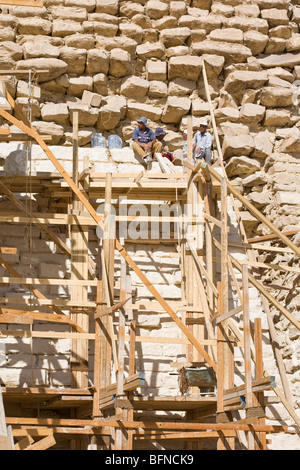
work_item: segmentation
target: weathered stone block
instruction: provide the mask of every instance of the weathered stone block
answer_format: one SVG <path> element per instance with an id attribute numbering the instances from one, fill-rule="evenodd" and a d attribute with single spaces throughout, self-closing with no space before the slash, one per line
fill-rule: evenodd
<path id="1" fill-rule="evenodd" d="M 117 15 L 118 13 L 119 8 L 119 4 L 118 0 L 96 0 L 96 10 L 94 10 L 98 13 L 104 13 L 112 15 Z"/>
<path id="2" fill-rule="evenodd" d="M 39 34 L 43 35 L 47 35 L 51 33 L 52 29 L 52 25 L 51 21 L 41 18 L 34 17 L 32 18 L 22 18 L 18 21 L 17 32 L 20 34 L 26 34 L 37 35 Z"/>
<path id="3" fill-rule="evenodd" d="M 163 81 L 167 79 L 167 66 L 166 62 L 157 60 L 147 60 L 146 65 L 146 74 L 147 80 L 161 80 Z"/>
<path id="4" fill-rule="evenodd" d="M 48 103 L 41 107 L 41 116 L 44 121 L 47 121 L 54 122 L 61 125 L 65 125 L 69 124 L 69 110 L 67 104 L 63 103 Z"/>
<path id="5" fill-rule="evenodd" d="M 91 74 L 95 74 L 102 73 L 107 74 L 109 69 L 109 57 L 107 52 L 103 50 L 99 49 L 91 49 L 87 51 L 87 58 L 86 67 L 87 73 Z"/>
<path id="6" fill-rule="evenodd" d="M 161 117 L 162 122 L 169 123 L 179 123 L 182 117 L 188 113 L 190 109 L 191 105 L 191 101 L 189 98 L 175 97 L 169 96 Z"/>
<path id="7" fill-rule="evenodd" d="M 250 154 L 254 149 L 254 142 L 253 137 L 249 134 L 244 134 L 241 136 L 231 136 L 227 135 L 224 137 L 223 144 L 222 148 L 224 157 L 226 159 L 233 156 L 238 156 L 242 155 L 246 156 Z"/>
<path id="8" fill-rule="evenodd" d="M 191 33 L 190 29 L 187 27 L 178 27 L 180 28 L 165 29 L 160 32 L 160 40 L 164 45 L 167 48 L 182 45 L 190 35 Z"/>
<path id="9" fill-rule="evenodd" d="M 293 90 L 281 87 L 269 87 L 271 86 L 262 88 L 261 97 L 261 101 L 260 99 L 262 105 L 268 107 L 286 107 L 292 105 L 292 100 Z"/>
<path id="10" fill-rule="evenodd" d="M 69 81 L 68 93 L 75 96 L 80 97 L 82 96 L 84 90 L 92 91 L 93 87 L 93 81 L 92 77 L 86 76 L 81 76 L 83 77 L 78 77 L 70 78 Z"/>
<path id="11" fill-rule="evenodd" d="M 158 42 L 159 43 L 154 43 L 146 42 L 148 43 L 138 45 L 136 49 L 136 53 L 139 58 L 146 61 L 147 59 L 158 58 L 156 59 L 161 59 L 164 57 L 165 53 L 165 47 L 162 43 Z"/>
<path id="12" fill-rule="evenodd" d="M 125 80 L 122 84 L 120 90 L 121 95 L 124 95 L 129 98 L 139 98 L 143 97 L 147 94 L 149 87 L 149 81 L 146 80 L 135 76 L 131 76 L 126 79 Z"/>
<path id="13" fill-rule="evenodd" d="M 131 120 L 135 120 L 143 116 L 155 122 L 160 120 L 162 112 L 162 109 L 156 106 L 154 106 L 147 104 L 131 102 L 127 103 L 127 108 L 126 117 Z"/>
<path id="14" fill-rule="evenodd" d="M 184 56 L 180 57 L 171 57 L 169 61 L 168 68 L 168 76 L 169 80 L 171 80 L 178 77 L 183 78 L 194 81 L 197 81 L 201 72 L 202 62 L 201 58 L 196 57 L 192 56 Z"/>
<path id="15" fill-rule="evenodd" d="M 252 56 L 251 50 L 247 47 L 241 44 L 237 44 L 218 41 L 205 40 L 202 42 L 195 43 L 191 45 L 193 52 L 198 55 L 203 54 L 212 54 L 224 56 L 226 64 L 229 64 L 239 62 L 245 62 L 248 58 Z"/>

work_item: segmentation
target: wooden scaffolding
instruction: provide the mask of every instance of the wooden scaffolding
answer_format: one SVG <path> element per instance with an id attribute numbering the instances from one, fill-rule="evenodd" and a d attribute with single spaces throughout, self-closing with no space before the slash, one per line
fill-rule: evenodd
<path id="1" fill-rule="evenodd" d="M 87 160 L 82 172 L 78 173 L 78 122 L 74 114 L 73 174 L 66 171 L 7 91 L 6 97 L 13 110 L 13 115 L 0 108 L 0 115 L 41 147 L 56 169 L 56 173 L 30 176 L 31 194 L 42 194 L 60 201 L 60 213 L 36 214 L 15 195 L 25 191 L 26 177 L 19 175 L 12 178 L 4 174 L 0 176 L 0 193 L 8 198 L 21 213 L 0 214 L 0 222 L 37 225 L 71 260 L 71 280 L 23 278 L 9 262 L 0 257 L 0 264 L 9 275 L 0 279 L 0 283 L 25 285 L 31 292 L 30 299 L 0 297 L 0 324 L 33 325 L 35 321 L 55 322 L 69 325 L 70 332 L 2 330 L 1 336 L 17 336 L 72 339 L 70 365 L 72 377 L 71 388 L 40 387 L 2 387 L 3 403 L 1 434 L 6 448 L 25 449 L 48 449 L 67 439 L 72 449 L 132 450 L 155 441 L 168 448 L 168 443 L 176 441 L 178 448 L 199 449 L 204 441 L 219 449 L 267 449 L 267 435 L 274 433 L 298 433 L 300 421 L 292 405 L 292 398 L 269 306 L 275 307 L 298 330 L 300 322 L 273 297 L 260 278 L 259 268 L 284 270 L 289 268 L 256 262 L 256 250 L 287 250 L 299 258 L 300 250 L 289 238 L 295 233 L 282 233 L 242 195 L 237 187 L 228 181 L 223 165 L 222 153 L 212 110 L 211 115 L 218 164 L 211 166 L 202 161 L 195 166 L 192 159 L 192 117 L 188 118 L 188 161 L 184 163 L 185 173 L 176 172 L 176 167 L 161 160 L 162 172 L 158 174 L 144 171 L 138 174 L 101 174 L 91 172 Z M 112 212 L 114 201 L 130 195 L 131 200 L 176 202 L 179 207 L 188 209 L 167 220 L 181 230 L 178 238 L 175 228 L 169 238 L 143 239 L 144 244 L 168 244 L 177 248 L 182 274 L 182 300 L 179 304 L 166 301 L 124 247 L 129 240 L 119 237 L 122 215 Z M 136 345 L 147 341 L 178 344 L 186 347 L 186 361 L 172 365 L 179 378 L 178 396 L 140 394 L 135 392 L 146 383 L 143 372 L 138 369 L 136 363 Z M 261 320 L 249 310 L 249 285 L 256 288 L 261 297 L 281 382 L 279 387 L 264 366 Z M 165 312 L 180 330 L 181 338 L 139 336 L 139 312 L 146 310 Z M 237 202 L 269 229 L 270 235 L 248 240 L 240 216 Z M 232 255 L 228 238 L 228 205 L 229 201 L 235 213 L 242 241 L 233 245 L 245 251 L 245 260 L 241 263 Z M 294 423 L 294 428 L 283 424 L 266 424 L 265 405 L 281 401 Z M 71 285 L 71 299 L 47 299 L 39 290 L 40 284 L 57 285 Z M 154 299 L 147 304 L 135 300 L 128 274 L 132 270 Z M 89 255 L 89 231 L 91 227 L 99 229 L 96 269 Z M 244 360 L 243 381 L 237 386 L 235 348 L 242 348 Z M 71 249 L 48 225 L 64 225 L 68 227 Z M 4 408 L 12 403 L 21 405 L 22 413 L 11 416 L 4 416 Z M 90 344 L 94 348 L 93 380 L 88 380 Z M 232 288 L 237 294 L 239 306 L 229 309 L 229 292 Z M 99 198 L 105 201 L 104 215 L 98 214 L 93 201 Z M 41 417 L 41 411 L 55 409 L 60 417 Z M 118 251 L 121 259 L 117 283 L 116 277 L 115 255 Z M 161 420 L 155 415 L 156 411 L 168 411 L 168 417 Z M 0 247 L 1 253 L 16 253 L 14 247 Z M 96 289 L 96 298 L 89 298 L 88 287 Z M 143 414 L 150 410 L 154 413 L 151 419 Z M 181 412 L 182 418 L 172 417 L 173 412 Z M 208 90 L 206 72 L 203 66 L 204 82 Z M 216 267 L 219 262 L 222 274 L 217 276 Z M 276 240 L 276 246 L 265 245 L 271 240 Z M 155 220 L 160 223 L 166 220 L 163 216 Z M 287 248 L 277 247 L 278 241 Z M 239 324 L 234 320 L 239 314 Z"/>

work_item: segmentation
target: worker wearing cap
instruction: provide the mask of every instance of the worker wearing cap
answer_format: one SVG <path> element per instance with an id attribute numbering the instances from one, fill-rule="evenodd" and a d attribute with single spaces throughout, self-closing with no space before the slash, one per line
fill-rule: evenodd
<path id="1" fill-rule="evenodd" d="M 155 136 L 153 132 L 147 125 L 147 120 L 145 117 L 141 117 L 138 121 L 137 119 L 138 127 L 134 129 L 132 137 L 132 149 L 142 157 L 148 163 L 152 161 L 152 153 L 161 153 L 162 144 L 156 140 Z"/>
<path id="2" fill-rule="evenodd" d="M 159 153 L 161 153 L 163 157 L 164 157 L 168 158 L 172 163 L 173 159 L 173 156 L 171 152 L 169 150 L 167 143 L 164 139 L 166 133 L 163 128 L 159 127 L 155 130 L 155 136 L 157 143 L 159 143 L 161 144 L 161 148 L 160 152 L 156 151 Z"/>
<path id="3" fill-rule="evenodd" d="M 201 121 L 199 127 L 200 125 L 200 130 L 196 132 L 194 139 L 193 147 L 194 155 L 196 162 L 201 158 L 205 160 L 208 164 L 211 164 L 211 156 L 212 138 L 211 134 L 207 130 L 208 125 L 206 121 Z"/>

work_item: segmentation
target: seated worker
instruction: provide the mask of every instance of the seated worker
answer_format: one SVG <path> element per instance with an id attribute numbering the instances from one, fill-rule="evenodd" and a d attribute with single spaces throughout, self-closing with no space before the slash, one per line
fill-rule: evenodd
<path id="1" fill-rule="evenodd" d="M 132 137 L 133 142 L 132 143 L 132 149 L 137 153 L 144 159 L 146 163 L 152 162 L 152 154 L 156 153 L 161 153 L 162 144 L 156 140 L 155 136 L 153 132 L 147 125 L 147 120 L 145 117 L 141 117 L 138 121 L 137 119 L 138 127 L 134 129 Z"/>
<path id="2" fill-rule="evenodd" d="M 167 158 L 172 162 L 174 159 L 172 153 L 169 151 L 167 143 L 164 141 L 164 137 L 166 134 L 166 132 L 162 129 L 164 128 L 157 128 L 155 131 L 155 136 L 158 143 L 162 143 L 161 144 L 162 147 L 160 152 L 157 151 L 157 152 L 162 154 L 162 156 Z"/>
<path id="3" fill-rule="evenodd" d="M 212 138 L 211 134 L 207 130 L 208 125 L 206 121 L 202 121 L 200 124 L 200 130 L 196 132 L 194 139 L 193 147 L 194 155 L 196 162 L 198 162 L 200 158 L 204 159 L 208 164 L 211 164 L 211 156 Z"/>

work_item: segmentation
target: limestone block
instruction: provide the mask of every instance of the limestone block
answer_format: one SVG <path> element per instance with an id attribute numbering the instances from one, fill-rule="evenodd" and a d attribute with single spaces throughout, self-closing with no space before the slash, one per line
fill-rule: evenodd
<path id="1" fill-rule="evenodd" d="M 176 56 L 181 56 L 190 54 L 189 53 L 189 47 L 185 46 L 176 46 L 174 47 L 173 47 L 166 49 L 166 57 L 168 58 Z"/>
<path id="2" fill-rule="evenodd" d="M 169 95 L 172 96 L 184 96 L 189 94 L 193 92 L 192 91 L 196 89 L 196 82 L 179 77 L 177 77 L 169 82 Z"/>
<path id="3" fill-rule="evenodd" d="M 167 79 L 167 66 L 166 62 L 157 60 L 147 60 L 146 65 L 146 74 L 147 80 L 161 80 L 163 81 Z"/>
<path id="4" fill-rule="evenodd" d="M 292 35 L 292 29 L 290 25 L 281 25 L 279 26 L 274 27 L 276 28 L 271 28 L 269 31 L 269 37 L 278 37 L 284 39 L 290 39 L 290 38 Z"/>
<path id="5" fill-rule="evenodd" d="M 233 16 L 235 11 L 233 6 L 224 4 L 220 2 L 217 2 L 211 6 L 211 13 L 215 15 L 221 15 L 226 17 L 230 17 Z"/>
<path id="6" fill-rule="evenodd" d="M 127 75 L 131 75 L 133 72 L 133 65 L 130 54 L 128 51 L 119 48 L 115 48 L 110 51 L 109 66 L 109 74 L 115 77 L 122 77 Z"/>
<path id="7" fill-rule="evenodd" d="M 186 12 L 186 2 L 182 1 L 171 0 L 169 7 L 169 12 L 170 16 L 175 16 L 173 17 L 179 18 L 185 14 Z"/>
<path id="8" fill-rule="evenodd" d="M 209 103 L 205 102 L 199 98 L 197 99 L 193 99 L 192 102 L 192 114 L 195 116 L 205 116 L 209 114 L 210 110 Z"/>
<path id="9" fill-rule="evenodd" d="M 90 13 L 88 16 L 88 21 L 104 23 L 108 23 L 110 25 L 118 25 L 120 21 L 119 17 L 117 16 L 105 13 Z"/>
<path id="10" fill-rule="evenodd" d="M 168 76 L 169 80 L 171 80 L 178 77 L 183 78 L 194 81 L 198 80 L 201 70 L 202 66 L 202 62 L 201 58 L 196 57 L 192 56 L 183 56 L 181 57 L 171 57 L 169 61 L 168 68 Z"/>
<path id="11" fill-rule="evenodd" d="M 186 27 L 179 27 L 177 28 L 165 29 L 160 32 L 160 40 L 164 45 L 167 48 L 182 45 L 190 35 L 190 28 Z"/>
<path id="12" fill-rule="evenodd" d="M 65 45 L 69 47 L 76 47 L 76 48 L 89 50 L 94 48 L 95 46 L 95 42 L 94 38 L 92 34 L 83 34 L 77 33 L 79 34 L 73 34 L 69 36 L 65 37 L 64 42 L 65 40 Z"/>
<path id="13" fill-rule="evenodd" d="M 257 55 L 263 53 L 263 52 L 269 41 L 269 36 L 258 31 L 253 30 L 249 30 L 244 32 L 244 42 L 245 46 L 249 48 L 252 52 L 253 55 Z"/>
<path id="14" fill-rule="evenodd" d="M 102 96 L 96 93 L 86 90 L 84 90 L 82 96 L 82 102 L 90 106 L 99 108 L 101 104 L 102 98 Z"/>
<path id="15" fill-rule="evenodd" d="M 260 165 L 257 161 L 245 156 L 239 156 L 241 157 L 234 156 L 236 157 L 231 158 L 229 162 L 226 166 L 226 172 L 228 177 L 244 175 L 248 175 L 256 172 L 260 170 Z"/>
<path id="16" fill-rule="evenodd" d="M 168 15 L 169 7 L 169 5 L 165 3 L 158 0 L 149 0 L 146 4 L 147 13 L 149 14 L 150 18 L 153 18 L 158 19 L 163 17 L 164 16 Z"/>
<path id="17" fill-rule="evenodd" d="M 226 18 L 223 23 L 225 27 L 229 27 L 238 28 L 245 32 L 245 31 L 252 30 L 256 30 L 262 33 L 263 34 L 268 34 L 269 26 L 268 21 L 262 18 L 255 18 L 236 16 L 237 17 Z"/>
<path id="18" fill-rule="evenodd" d="M 277 77 L 288 82 L 292 83 L 295 79 L 294 75 L 290 72 L 280 67 L 275 67 L 277 68 L 269 69 L 267 71 L 268 77 Z"/>
<path id="19" fill-rule="evenodd" d="M 150 18 L 146 15 L 144 13 L 144 9 L 142 12 L 135 14 L 131 18 L 131 22 L 139 26 L 143 29 L 145 30 L 151 28 L 152 28 L 152 22 Z M 130 2 L 126 2 L 126 5 L 130 4 L 128 3 Z"/>
<path id="20" fill-rule="evenodd" d="M 112 158 L 115 163 L 137 164 L 138 163 L 135 157 L 133 150 L 129 147 L 125 147 L 120 150 L 121 149 L 111 149 L 110 151 Z M 123 167 L 119 169 L 122 170 Z M 136 168 L 135 166 L 135 170 L 136 172 Z"/>
<path id="21" fill-rule="evenodd" d="M 95 74 L 102 73 L 107 74 L 109 69 L 109 58 L 108 54 L 105 50 L 97 49 L 91 49 L 87 51 L 87 60 L 86 65 L 87 73 L 91 74 Z"/>
<path id="22" fill-rule="evenodd" d="M 41 88 L 37 86 L 32 86 L 30 91 L 28 82 L 20 80 L 18 80 L 17 88 L 16 93 L 18 97 L 28 97 L 31 93 L 32 98 L 39 100 L 41 99 Z"/>
<path id="23" fill-rule="evenodd" d="M 241 100 L 244 94 L 247 89 L 259 89 L 268 82 L 268 77 L 266 72 L 245 71 L 241 70 L 237 70 L 230 73 L 225 80 L 224 87 L 226 91 L 238 100 Z"/>
<path id="24" fill-rule="evenodd" d="M 63 6 L 59 5 L 61 6 L 55 6 L 48 8 L 51 13 L 53 20 L 59 19 L 76 21 L 81 23 L 87 19 L 87 11 L 85 8 L 75 7 L 69 7 Z"/>
<path id="25" fill-rule="evenodd" d="M 257 0 L 257 2 L 256 2 L 260 9 L 269 9 L 273 8 L 280 9 L 284 9 L 288 10 L 290 2 L 288 1 L 290 0 Z"/>
<path id="26" fill-rule="evenodd" d="M 143 5 L 142 5 L 138 3 L 132 2 L 128 1 L 130 2 L 125 2 L 121 4 L 119 8 L 119 12 L 120 16 L 131 18 L 138 14 L 144 15 L 145 11 Z"/>
<path id="27" fill-rule="evenodd" d="M 207 37 L 207 39 L 212 40 L 219 41 L 223 41 L 231 43 L 238 43 L 242 44 L 243 42 L 243 33 L 240 29 L 234 28 L 227 28 L 225 29 L 216 29 L 211 32 Z"/>
<path id="28" fill-rule="evenodd" d="M 255 173 L 251 175 L 250 175 L 243 179 L 243 186 L 246 187 L 250 187 L 264 185 L 267 183 L 267 178 L 264 172 L 260 171 L 259 171 Z"/>
<path id="29" fill-rule="evenodd" d="M 79 97 L 81 97 L 84 90 L 92 91 L 93 87 L 93 81 L 92 77 L 87 76 L 83 76 L 78 78 L 76 77 L 71 77 L 69 80 L 68 94 L 73 95 Z"/>
<path id="30" fill-rule="evenodd" d="M 6 40 L 2 41 L 0 45 L 0 49 L 1 51 L 5 51 L 9 53 L 12 59 L 17 61 L 18 60 L 22 59 L 23 55 L 23 50 L 21 46 L 12 41 L 4 41 Z"/>
<path id="31" fill-rule="evenodd" d="M 273 150 L 273 143 L 275 139 L 273 134 L 268 131 L 261 131 L 263 132 L 259 132 L 254 136 L 254 140 L 255 148 L 252 154 L 253 157 L 260 158 L 265 158 L 272 154 Z"/>
<path id="32" fill-rule="evenodd" d="M 94 21 L 93 24 L 93 31 L 94 33 L 104 37 L 108 37 L 112 38 L 116 36 L 118 29 L 118 25 L 116 24 L 108 24 L 107 22 L 103 22 L 97 21 L 99 22 Z"/>
<path id="33" fill-rule="evenodd" d="M 209 10 L 211 7 L 212 1 L 210 0 L 193 0 L 192 3 L 192 7 L 198 8 L 204 10 Z"/>
<path id="34" fill-rule="evenodd" d="M 300 152 L 300 142 L 299 138 L 293 135 L 291 135 L 291 136 L 285 139 L 282 143 L 279 148 L 279 152 L 286 153 L 296 153 Z"/>
<path id="35" fill-rule="evenodd" d="M 81 24 L 76 21 L 69 20 L 58 19 L 53 21 L 52 28 L 52 34 L 55 38 L 55 36 L 64 37 L 73 34 L 79 33 L 83 33 L 84 32 L 83 27 Z"/>
<path id="36" fill-rule="evenodd" d="M 68 68 L 68 64 L 62 60 L 49 58 L 44 59 L 41 57 L 37 58 L 24 60 L 20 60 L 16 65 L 16 70 L 24 70 L 35 69 L 37 73 L 38 79 L 41 82 L 45 82 L 53 79 L 60 76 L 66 72 Z M 49 70 L 49 73 L 38 74 L 38 70 Z M 26 79 L 28 76 L 26 74 Z M 22 78 L 22 76 L 19 77 Z"/>
<path id="37" fill-rule="evenodd" d="M 264 53 L 267 54 L 279 54 L 285 51 L 286 45 L 286 40 L 281 38 L 273 37 L 274 38 L 270 38 L 268 43 L 265 49 Z"/>
<path id="38" fill-rule="evenodd" d="M 121 86 L 120 91 L 121 95 L 123 95 L 129 98 L 139 98 L 143 97 L 147 94 L 149 87 L 149 81 L 146 80 L 135 76 L 131 76 L 124 80 Z"/>
<path id="39" fill-rule="evenodd" d="M 229 121 L 232 122 L 238 122 L 240 119 L 240 114 L 238 109 L 231 106 L 224 106 L 224 107 L 216 109 L 215 112 L 215 117 L 218 124 Z"/>
<path id="40" fill-rule="evenodd" d="M 286 10 L 274 8 L 269 8 L 271 9 L 262 9 L 261 12 L 261 18 L 267 20 L 270 28 L 272 28 L 281 25 L 288 25 L 289 23 L 289 18 Z"/>
<path id="41" fill-rule="evenodd" d="M 242 155 L 247 156 L 254 150 L 254 141 L 253 137 L 249 134 L 241 134 L 243 136 L 225 135 L 223 142 L 222 150 L 223 150 L 224 159 L 228 159 L 229 157 Z"/>
<path id="42" fill-rule="evenodd" d="M 286 192 L 278 191 L 276 194 L 276 202 L 281 205 L 283 204 L 298 205 L 300 204 L 300 194 L 296 192 Z"/>
<path id="43" fill-rule="evenodd" d="M 260 9 L 259 9 L 258 5 L 254 4 L 244 4 L 240 5 L 236 5 L 234 8 L 234 12 L 236 16 L 248 17 L 252 17 L 256 18 L 259 17 L 260 13 Z"/>
<path id="44" fill-rule="evenodd" d="M 289 39 L 286 44 L 286 51 L 288 52 L 292 52 L 299 51 L 300 49 L 300 34 L 296 34 L 289 38 Z"/>
<path id="45" fill-rule="evenodd" d="M 109 51 L 116 48 L 122 49 L 130 53 L 131 56 L 134 56 L 136 51 L 137 43 L 136 41 L 131 38 L 125 37 L 119 37 L 109 38 L 102 36 L 98 36 L 97 34 L 96 39 L 96 48 L 105 49 Z"/>
<path id="46" fill-rule="evenodd" d="M 268 107 L 286 107 L 292 105 L 292 98 L 293 90 L 281 87 L 272 87 L 268 86 L 263 88 L 261 94 L 261 101 L 260 99 L 262 105 Z"/>
<path id="47" fill-rule="evenodd" d="M 97 130 L 93 127 L 86 127 L 82 128 L 79 128 L 78 133 L 78 145 L 81 146 L 85 146 L 91 142 L 91 137 L 96 131 Z M 64 136 L 65 140 L 64 141 L 64 145 L 68 145 L 72 146 L 73 144 L 73 130 L 68 131 L 65 131 Z"/>
<path id="48" fill-rule="evenodd" d="M 242 123 L 250 123 L 248 124 L 259 123 L 264 118 L 265 112 L 266 110 L 264 106 L 254 104 L 250 103 L 246 103 L 241 107 L 240 114 L 240 118 Z"/>
<path id="49" fill-rule="evenodd" d="M 53 122 L 37 121 L 33 121 L 32 124 L 38 132 L 39 134 L 44 135 L 49 135 L 53 138 L 49 144 L 56 145 L 60 143 L 62 138 L 64 134 L 64 127 Z"/>
<path id="50" fill-rule="evenodd" d="M 164 57 L 165 53 L 165 47 L 162 43 L 158 42 L 159 43 L 154 43 L 146 42 L 148 43 L 141 44 L 137 46 L 136 51 L 136 55 L 141 59 L 146 61 L 146 60 L 154 58 L 161 59 Z"/>
<path id="51" fill-rule="evenodd" d="M 43 41 L 39 40 L 32 42 L 27 42 L 23 45 L 24 59 L 28 59 L 40 57 L 47 58 L 59 58 L 60 52 L 60 51 L 59 47 L 52 45 L 49 42 Z"/>
<path id="52" fill-rule="evenodd" d="M 294 6 L 293 11 L 292 9 L 292 14 L 291 21 L 292 21 L 298 24 L 299 26 L 300 20 L 300 8 Z"/>
<path id="53" fill-rule="evenodd" d="M 94 10 L 98 13 L 106 13 L 112 15 L 117 15 L 118 13 L 119 8 L 119 4 L 118 0 L 95 0 L 96 2 L 96 10 Z"/>
<path id="54" fill-rule="evenodd" d="M 191 45 L 193 52 L 198 55 L 203 54 L 212 54 L 224 56 L 226 64 L 230 64 L 238 62 L 245 62 L 248 58 L 252 56 L 251 50 L 247 47 L 241 44 L 227 43 L 228 42 L 204 40 L 203 42 L 197 42 Z"/>
<path id="55" fill-rule="evenodd" d="M 168 96 L 168 87 L 167 83 L 161 81 L 155 80 L 151 80 L 149 83 L 148 95 L 149 97 L 158 98 L 163 98 L 167 96 Z"/>
<path id="56" fill-rule="evenodd" d="M 119 30 L 121 34 L 134 40 L 138 43 L 141 43 L 143 39 L 143 29 L 139 26 L 135 24 L 127 23 L 121 23 L 119 26 Z"/>
<path id="57" fill-rule="evenodd" d="M 67 104 L 63 103 L 47 103 L 41 107 L 41 116 L 44 121 L 51 121 L 61 125 L 65 125 L 69 124 L 69 110 Z"/>
<path id="58" fill-rule="evenodd" d="M 255 192 L 251 192 L 248 196 L 248 200 L 256 207 L 260 209 L 261 208 L 271 203 L 271 199 L 267 193 L 263 192 L 259 192 L 253 191 Z"/>
<path id="59" fill-rule="evenodd" d="M 46 7 L 45 6 L 37 8 L 36 7 L 16 6 L 11 5 L 9 8 L 9 14 L 18 17 L 34 17 L 34 16 L 43 18 L 47 18 L 48 16 L 48 12 Z"/>
<path id="60" fill-rule="evenodd" d="M 13 28 L 17 25 L 18 21 L 13 15 L 9 14 L 1 13 L 0 18 L 0 25 Z"/>
<path id="61" fill-rule="evenodd" d="M 191 105 L 191 101 L 189 98 L 177 97 L 169 96 L 161 117 L 162 122 L 169 123 L 179 123 L 182 117 L 188 113 L 190 109 Z"/>
<path id="62" fill-rule="evenodd" d="M 60 60 L 61 60 L 68 64 L 68 72 L 74 73 L 80 75 L 84 73 L 85 69 L 87 53 L 86 49 L 81 49 L 73 47 L 63 46 L 65 47 L 60 48 Z"/>
<path id="63" fill-rule="evenodd" d="M 93 11 L 95 7 L 96 0 L 65 0 L 64 4 L 65 4 L 66 7 L 75 7 L 84 8 L 88 11 L 87 12 Z"/>
<path id="64" fill-rule="evenodd" d="M 166 29 L 172 29 L 177 27 L 178 25 L 178 19 L 174 16 L 165 16 L 157 20 L 153 20 L 152 23 L 153 27 L 158 31 L 160 31 Z"/>
<path id="65" fill-rule="evenodd" d="M 18 20 L 17 32 L 20 34 L 24 34 L 24 35 L 28 34 L 35 35 L 41 34 L 42 35 L 47 35 L 51 33 L 52 29 L 52 25 L 51 21 L 42 18 L 34 17 L 32 18 L 22 18 Z"/>
<path id="66" fill-rule="evenodd" d="M 95 108 L 89 106 L 81 102 L 67 102 L 68 107 L 70 112 L 70 120 L 73 125 L 73 111 L 78 111 L 78 121 L 79 125 L 85 126 L 88 127 L 93 127 L 96 123 L 98 118 L 99 112 L 99 110 Z"/>
<path id="67" fill-rule="evenodd" d="M 284 67 L 291 68 L 291 69 L 298 65 L 300 60 L 300 53 L 288 53 L 284 54 L 272 54 L 269 56 L 265 57 L 261 59 L 257 59 L 259 64 L 264 68 Z"/>
<path id="68" fill-rule="evenodd" d="M 102 73 L 97 73 L 99 74 L 94 75 L 93 80 L 93 87 L 95 92 L 101 95 L 108 95 L 107 78 L 106 74 Z"/>
<path id="69" fill-rule="evenodd" d="M 162 109 L 156 106 L 153 106 L 148 104 L 132 102 L 128 102 L 127 107 L 126 118 L 130 119 L 135 121 L 142 116 L 144 116 L 152 121 L 156 122 L 160 120 L 162 112 Z"/>
<path id="70" fill-rule="evenodd" d="M 15 35 L 15 30 L 10 27 L 4 27 L 0 25 L 0 31 L 1 39 L 3 39 L 3 41 L 14 41 L 15 39 L 16 33 Z"/>
<path id="71" fill-rule="evenodd" d="M 213 77 L 219 76 L 223 68 L 225 61 L 224 57 L 216 55 L 208 54 L 203 54 L 201 59 L 205 62 L 205 66 L 206 72 L 208 78 Z"/>
<path id="72" fill-rule="evenodd" d="M 120 108 L 111 106 L 109 105 L 105 105 L 100 110 L 96 125 L 97 129 L 104 131 L 111 130 L 113 130 L 118 124 L 121 118 L 121 113 Z"/>
<path id="73" fill-rule="evenodd" d="M 110 95 L 106 97 L 103 97 L 103 103 L 108 105 L 111 107 L 115 108 L 115 107 L 119 109 L 121 113 L 121 119 L 124 119 L 126 114 L 127 105 L 127 101 L 125 97 L 120 95 Z"/>

